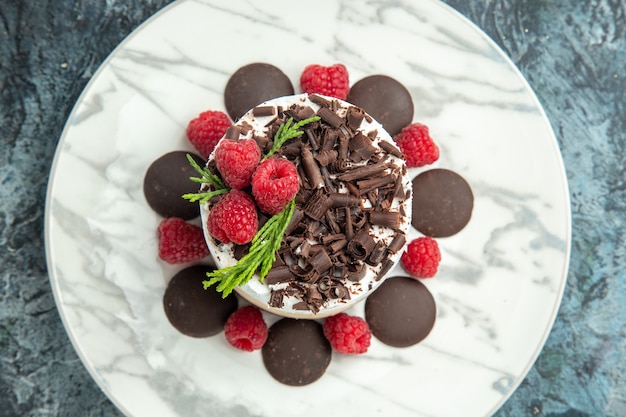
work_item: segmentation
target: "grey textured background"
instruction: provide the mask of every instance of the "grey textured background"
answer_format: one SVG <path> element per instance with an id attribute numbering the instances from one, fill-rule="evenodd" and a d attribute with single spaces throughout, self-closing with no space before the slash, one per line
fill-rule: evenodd
<path id="1" fill-rule="evenodd" d="M 555 130 L 564 159 L 572 201 L 573 230 L 572 257 L 563 304 L 545 348 L 525 380 L 496 416 L 544 416 L 548 417 L 626 416 L 626 82 L 626 1 L 613 0 L 445 0 L 489 34 L 520 69 L 537 94 Z M 115 0 L 105 1 L 75 0 L 0 0 L 0 416 L 121 416 L 119 412 L 99 390 L 79 360 L 65 332 L 54 303 L 46 269 L 43 236 L 44 199 L 52 157 L 66 119 L 76 99 L 100 64 L 125 36 L 170 0 Z"/>

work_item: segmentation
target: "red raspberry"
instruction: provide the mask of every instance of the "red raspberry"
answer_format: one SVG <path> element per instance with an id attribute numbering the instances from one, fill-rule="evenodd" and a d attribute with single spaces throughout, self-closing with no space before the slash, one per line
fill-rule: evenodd
<path id="1" fill-rule="evenodd" d="M 315 93 L 337 98 L 344 101 L 349 91 L 349 75 L 346 67 L 342 64 L 335 64 L 327 67 L 316 64 L 306 66 L 301 75 L 300 82 L 301 88 L 303 92 L 311 94 Z"/>
<path id="2" fill-rule="evenodd" d="M 426 236 L 412 240 L 401 257 L 401 263 L 403 267 L 408 273 L 417 278 L 428 278 L 432 277 L 436 274 L 441 258 L 441 256 L 437 241 L 430 237 Z"/>
<path id="3" fill-rule="evenodd" d="M 240 139 L 236 140 L 228 139 L 224 139 L 219 142 L 215 152 L 215 162 L 223 180 L 230 187 L 236 189 L 242 189 L 246 187 L 250 184 L 251 177 L 260 161 L 261 152 L 256 142 L 252 139 Z"/>
<path id="4" fill-rule="evenodd" d="M 226 322 L 224 327 L 226 340 L 233 346 L 238 349 L 250 352 L 260 349 L 264 344 L 267 339 L 268 333 L 268 328 L 259 309 L 253 306 L 249 305 L 240 308 L 230 315 Z"/>
<path id="5" fill-rule="evenodd" d="M 329 341 L 334 349 L 340 353 L 349 354 L 361 354 L 366 352 L 370 346 L 371 334 L 367 322 L 362 318 L 355 316 L 351 316 L 345 313 L 340 313 L 326 319 L 323 325 L 323 331 L 325 336 Z"/>
<path id="6" fill-rule="evenodd" d="M 296 166 L 290 161 L 283 158 L 269 158 L 261 163 L 252 176 L 252 193 L 259 208 L 263 211 L 272 215 L 280 213 L 293 198 L 297 193 L 299 189 L 299 179 Z"/>
<path id="7" fill-rule="evenodd" d="M 192 119 L 188 124 L 186 131 L 187 137 L 191 143 L 206 160 L 219 141 L 224 135 L 232 123 L 226 114 L 220 111 L 215 111 L 209 110 L 199 114 L 196 118 Z"/>
<path id="8" fill-rule="evenodd" d="M 158 235 L 159 239 L 158 254 L 161 259 L 170 264 L 178 264 L 192 262 L 200 260 L 209 255 L 209 251 L 201 228 L 177 217 L 172 217 L 162 220 L 158 227 Z"/>
<path id="9" fill-rule="evenodd" d="M 223 243 L 227 243 L 244 244 L 249 243 L 258 231 L 258 218 L 256 206 L 253 200 L 246 192 L 234 189 L 221 198 L 210 211 L 207 223 L 209 233 L 215 238 Z"/>
<path id="10" fill-rule="evenodd" d="M 439 148 L 430 136 L 428 126 L 418 123 L 414 123 L 405 127 L 397 134 L 393 138 L 396 143 L 405 156 L 407 167 L 419 167 L 433 163 L 439 159 Z"/>

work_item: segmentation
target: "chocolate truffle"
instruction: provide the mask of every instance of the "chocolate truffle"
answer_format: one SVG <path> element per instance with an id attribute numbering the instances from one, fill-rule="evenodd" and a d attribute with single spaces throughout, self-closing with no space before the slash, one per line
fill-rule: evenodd
<path id="1" fill-rule="evenodd" d="M 472 191 L 467 181 L 455 172 L 445 169 L 433 169 L 422 173 L 413 179 L 413 192 L 412 225 L 419 231 L 426 235 L 433 237 L 446 237 L 456 234 L 466 226 L 470 219 L 472 213 L 474 199 Z"/>
<path id="2" fill-rule="evenodd" d="M 155 212 L 164 217 L 178 217 L 187 220 L 197 217 L 199 213 L 199 205 L 183 199 L 182 195 L 186 193 L 194 193 L 198 191 L 200 185 L 188 179 L 196 174 L 186 157 L 189 152 L 179 151 L 173 151 L 162 156 L 153 162 L 148 169 L 144 177 L 143 191 L 148 204 Z M 205 164 L 204 159 L 195 154 L 190 154 L 201 167 Z"/>
<path id="3" fill-rule="evenodd" d="M 329 341 L 324 337 L 322 325 L 315 321 L 283 318 L 270 327 L 267 340 L 262 349 L 263 362 L 267 370 L 277 381 L 290 386 L 303 386 L 316 381 L 324 374 L 331 360 L 332 350 Z"/>
<path id="4" fill-rule="evenodd" d="M 350 89 L 346 99 L 349 102 L 363 108 L 366 112 L 380 123 L 392 137 L 412 122 L 414 111 L 412 98 L 408 90 L 400 83 L 396 80 L 388 76 L 382 75 L 373 75 L 364 78 L 355 83 Z"/>
<path id="5" fill-rule="evenodd" d="M 225 88 L 224 97 L 226 109 L 231 119 L 236 121 L 248 111 L 257 105 L 265 101 L 275 98 L 294 94 L 294 89 L 292 84 L 288 77 L 278 68 L 270 64 L 264 63 L 252 63 L 240 68 L 230 77 Z"/>
<path id="6" fill-rule="evenodd" d="M 432 295 L 426 287 L 418 280 L 407 277 L 392 277 L 385 280 L 375 292 L 370 295 L 366 301 L 365 310 L 365 317 L 373 335 L 382 342 L 393 347 L 407 347 L 419 343 L 429 334 L 434 325 L 436 314 L 436 306 Z"/>
<path id="7" fill-rule="evenodd" d="M 195 265 L 182 270 L 173 277 L 169 283 L 164 294 L 163 303 L 166 316 L 172 325 L 183 334 L 198 338 L 213 336 L 221 332 L 227 319 L 238 307 L 237 299 L 233 294 L 225 298 L 213 288 L 204 289 L 202 282 L 207 279 L 206 274 L 215 268 L 208 265 Z"/>

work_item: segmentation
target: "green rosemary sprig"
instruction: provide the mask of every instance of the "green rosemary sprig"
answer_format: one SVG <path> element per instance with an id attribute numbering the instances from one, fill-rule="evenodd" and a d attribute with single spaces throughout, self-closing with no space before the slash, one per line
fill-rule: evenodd
<path id="1" fill-rule="evenodd" d="M 281 124 L 274 137 L 273 145 L 269 152 L 265 155 L 264 160 L 270 157 L 288 140 L 302 135 L 304 131 L 298 130 L 298 129 L 310 123 L 320 120 L 320 116 L 315 116 L 299 121 L 292 125 L 293 121 L 291 116 L 285 123 Z"/>
<path id="2" fill-rule="evenodd" d="M 200 202 L 200 204 L 204 204 L 215 196 L 227 193 L 228 189 L 223 182 L 220 177 L 212 173 L 206 167 L 200 167 L 190 154 L 187 154 L 187 158 L 190 164 L 201 177 L 190 177 L 191 181 L 199 183 L 212 185 L 215 189 L 211 191 L 185 194 L 181 197 L 191 202 Z"/>
<path id="3" fill-rule="evenodd" d="M 280 248 L 283 236 L 295 210 L 295 201 L 293 198 L 283 211 L 271 217 L 261 228 L 252 240 L 249 252 L 234 265 L 207 273 L 208 280 L 203 281 L 204 290 L 217 283 L 216 290 L 221 293 L 224 298 L 230 294 L 235 287 L 243 285 L 249 281 L 258 270 L 261 283 L 271 268 L 276 258 L 276 253 Z"/>

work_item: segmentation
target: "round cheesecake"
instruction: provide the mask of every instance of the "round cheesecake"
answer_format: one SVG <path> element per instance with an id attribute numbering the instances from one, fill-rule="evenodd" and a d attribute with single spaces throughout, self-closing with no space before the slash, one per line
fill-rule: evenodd
<path id="1" fill-rule="evenodd" d="M 318 95 L 301 94 L 273 99 L 258 105 L 244 114 L 227 134 L 232 139 L 255 139 L 264 156 L 271 147 L 276 130 L 290 118 L 295 122 L 317 116 L 318 120 L 301 127 L 303 134 L 286 142 L 272 157 L 289 159 L 298 169 L 300 187 L 295 199 L 296 207 L 272 268 L 262 281 L 257 273 L 247 284 L 234 289 L 242 298 L 265 310 L 283 317 L 316 319 L 336 314 L 364 299 L 381 284 L 402 253 L 411 224 L 412 186 L 402 154 L 384 128 L 361 108 L 344 101 Z M 202 223 L 208 246 L 218 267 L 223 268 L 234 265 L 246 250 L 246 246 L 220 242 L 209 233 L 207 224 L 212 206 L 216 203 L 214 199 L 201 206 Z M 215 151 L 209 158 L 206 167 L 219 176 L 214 161 Z M 270 216 L 258 210 L 261 223 Z"/>

